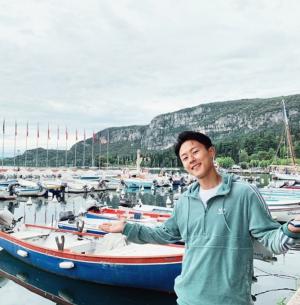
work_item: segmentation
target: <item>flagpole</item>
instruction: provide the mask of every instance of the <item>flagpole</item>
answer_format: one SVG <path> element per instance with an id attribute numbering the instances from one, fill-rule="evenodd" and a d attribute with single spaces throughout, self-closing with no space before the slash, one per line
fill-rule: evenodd
<path id="1" fill-rule="evenodd" d="M 101 133 L 99 133 L 99 171 L 101 168 Z"/>
<path id="2" fill-rule="evenodd" d="M 65 167 L 67 167 L 67 149 L 68 145 L 67 147 L 68 135 L 68 131 L 66 126 L 65 132 L 66 140 L 65 155 Z"/>
<path id="3" fill-rule="evenodd" d="M 84 168 L 85 164 L 85 151 L 86 137 L 85 128 L 84 130 L 84 136 L 83 151 L 83 161 L 82 165 Z"/>
<path id="4" fill-rule="evenodd" d="M 92 146 L 92 167 L 94 167 L 94 143 L 95 135 L 93 130 Z"/>
<path id="5" fill-rule="evenodd" d="M 39 122 L 37 125 L 37 133 L 36 148 L 36 167 L 38 167 L 38 150 L 39 136 Z"/>
<path id="6" fill-rule="evenodd" d="M 5 128 L 5 119 L 3 119 L 3 126 L 2 141 L 2 167 L 3 169 L 4 161 L 4 142 Z"/>
<path id="7" fill-rule="evenodd" d="M 77 130 L 76 128 L 75 141 L 75 163 L 74 165 L 76 168 L 77 164 L 76 155 L 77 145 L 78 135 Z"/>
<path id="8" fill-rule="evenodd" d="M 16 143 L 17 129 L 17 123 L 15 120 L 15 129 L 14 144 L 14 167 L 15 169 L 15 165 L 16 151 Z"/>
<path id="9" fill-rule="evenodd" d="M 24 167 L 28 166 L 27 165 L 27 151 L 28 137 L 28 123 L 27 121 L 26 130 L 26 137 L 25 152 L 25 162 Z"/>
<path id="10" fill-rule="evenodd" d="M 109 148 L 108 150 L 109 142 L 109 130 L 107 130 L 107 169 L 108 169 L 109 155 Z"/>
<path id="11" fill-rule="evenodd" d="M 50 136 L 49 123 L 48 124 L 47 139 L 47 152 L 46 163 L 46 167 L 50 166 L 49 165 L 49 163 L 48 156 L 49 158 L 48 152 L 48 148 L 49 140 Z"/>
<path id="12" fill-rule="evenodd" d="M 56 153 L 56 169 L 58 166 L 58 149 L 59 135 L 59 126 L 57 126 L 57 138 Z"/>

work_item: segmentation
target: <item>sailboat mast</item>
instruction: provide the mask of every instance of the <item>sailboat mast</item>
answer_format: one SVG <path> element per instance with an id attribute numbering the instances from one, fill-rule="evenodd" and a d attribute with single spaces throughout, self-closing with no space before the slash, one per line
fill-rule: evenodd
<path id="1" fill-rule="evenodd" d="M 17 130 L 17 123 L 15 120 L 15 126 L 14 141 L 14 169 L 16 165 L 16 144 Z"/>
<path id="2" fill-rule="evenodd" d="M 107 164 L 106 168 L 108 169 L 109 161 L 109 128 L 107 131 L 107 157 L 106 155 L 107 159 L 106 157 L 107 161 L 106 162 Z"/>
<path id="3" fill-rule="evenodd" d="M 3 125 L 2 140 L 2 169 L 4 165 L 4 142 L 5 128 L 5 119 L 3 119 Z"/>
<path id="4" fill-rule="evenodd" d="M 37 131 L 36 146 L 36 167 L 38 167 L 38 152 L 39 138 L 39 122 L 37 125 Z"/>
<path id="5" fill-rule="evenodd" d="M 25 152 L 25 163 L 24 165 L 26 168 L 27 164 L 27 150 L 28 138 L 29 132 L 28 127 L 28 123 L 27 121 L 26 128 L 26 137 Z"/>
<path id="6" fill-rule="evenodd" d="M 292 160 L 293 166 L 296 166 L 295 154 L 292 142 L 292 140 L 289 125 L 286 111 L 285 102 L 283 98 L 282 100 L 283 110 L 283 114 L 284 118 L 285 128 L 288 145 L 289 152 Z"/>

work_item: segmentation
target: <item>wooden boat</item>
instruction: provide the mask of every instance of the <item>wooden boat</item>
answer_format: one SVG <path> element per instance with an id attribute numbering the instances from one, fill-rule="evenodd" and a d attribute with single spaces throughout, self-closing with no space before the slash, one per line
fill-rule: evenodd
<path id="1" fill-rule="evenodd" d="M 111 304 L 134 305 L 140 305 L 142 300 L 147 299 L 147 305 L 173 305 L 177 302 L 175 294 L 169 294 L 153 291 L 124 287 L 116 287 L 75 280 L 60 276 L 38 269 L 15 258 L 3 250 L 0 253 L 0 288 L 9 283 L 12 284 L 9 280 L 14 281 L 15 283 L 36 294 L 57 304 L 64 305 L 84 305 L 91 304 L 104 305 Z M 10 298 L 10 302 L 17 301 L 19 296 L 15 295 Z M 34 298 L 38 304 L 38 302 L 35 295 Z"/>
<path id="2" fill-rule="evenodd" d="M 279 222 L 283 223 L 288 221 L 300 215 L 300 206 L 290 205 L 280 205 L 276 206 L 269 206 L 269 209 L 272 217 Z"/>
<path id="3" fill-rule="evenodd" d="M 112 219 L 111 215 L 106 218 L 104 214 L 102 218 L 72 217 L 68 220 L 62 220 L 58 221 L 57 226 L 61 229 L 70 230 L 89 233 L 104 235 L 108 233 L 102 230 L 98 227 L 102 224 L 111 222 L 111 223 L 119 221 L 119 219 Z M 139 223 L 148 226 L 153 227 L 162 223 L 156 218 L 143 218 L 135 219 L 134 217 L 126 220 L 130 223 Z"/>
<path id="4" fill-rule="evenodd" d="M 24 262 L 49 272 L 70 278 L 110 285 L 131 287 L 163 291 L 173 292 L 174 280 L 181 271 L 181 264 L 184 251 L 184 247 L 179 245 L 158 245 L 148 244 L 144 245 L 128 243 L 122 234 L 108 234 L 104 236 L 93 234 L 70 231 L 35 225 L 27 225 L 12 230 L 10 225 L 11 219 L 4 219 L 5 229 L 0 232 L 0 246 L 12 255 Z"/>
<path id="5" fill-rule="evenodd" d="M 86 217 L 90 218 L 107 219 L 118 219 L 124 217 L 131 219 L 143 219 L 148 218 L 157 219 L 161 221 L 164 221 L 171 216 L 172 208 L 161 207 L 148 205 L 144 205 L 140 206 L 136 206 L 133 208 L 120 207 L 117 209 L 106 207 L 96 208 L 92 208 L 87 211 Z"/>

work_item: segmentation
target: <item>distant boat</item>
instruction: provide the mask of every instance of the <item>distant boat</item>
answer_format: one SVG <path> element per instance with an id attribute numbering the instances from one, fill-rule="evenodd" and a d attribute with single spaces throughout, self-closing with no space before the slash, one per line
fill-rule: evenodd
<path id="1" fill-rule="evenodd" d="M 134 178 L 123 178 L 122 181 L 125 185 L 126 187 L 131 188 L 151 188 L 153 184 L 153 180 L 152 179 Z"/>
<path id="2" fill-rule="evenodd" d="M 278 180 L 291 181 L 295 181 L 296 183 L 300 183 L 300 175 L 298 174 L 287 174 L 275 172 L 274 174 L 273 172 L 273 178 L 280 179 Z"/>
<path id="3" fill-rule="evenodd" d="M 18 197 L 14 194 L 9 194 L 11 193 L 5 190 L 1 190 L 0 188 L 0 201 L 9 200 L 14 200 Z"/>

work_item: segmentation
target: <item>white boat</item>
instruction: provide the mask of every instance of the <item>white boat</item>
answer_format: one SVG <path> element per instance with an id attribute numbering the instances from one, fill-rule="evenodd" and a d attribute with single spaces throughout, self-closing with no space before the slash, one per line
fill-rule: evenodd
<path id="1" fill-rule="evenodd" d="M 14 186 L 13 191 L 17 196 L 35 196 L 33 197 L 43 196 L 46 194 L 47 190 L 46 188 L 41 185 L 41 183 L 32 181 L 25 180 L 23 179 L 19 179 L 18 181 L 18 185 Z"/>
<path id="2" fill-rule="evenodd" d="M 280 222 L 287 222 L 295 217 L 300 215 L 300 206 L 283 206 L 277 205 L 279 206 L 269 206 L 269 209 L 272 217 L 276 220 Z"/>
<path id="3" fill-rule="evenodd" d="M 153 179 L 134 178 L 123 178 L 122 180 L 126 187 L 129 188 L 151 188 L 153 184 Z"/>
<path id="4" fill-rule="evenodd" d="M 90 190 L 89 186 L 87 185 L 86 181 L 82 181 L 78 179 L 66 179 L 62 182 L 64 182 L 66 186 L 65 191 L 67 193 L 82 193 L 89 192 Z"/>
<path id="5" fill-rule="evenodd" d="M 300 183 L 300 175 L 298 174 L 286 174 L 275 172 L 274 174 L 273 172 L 273 177 L 280 180 L 289 181 L 295 181 L 296 183 Z"/>
<path id="6" fill-rule="evenodd" d="M 120 219 L 111 219 L 111 214 L 107 214 L 107 218 L 105 218 L 105 214 L 101 214 L 103 218 L 96 218 L 78 217 L 74 218 L 72 217 L 68 220 L 60 220 L 57 224 L 58 228 L 62 229 L 78 231 L 88 233 L 98 234 L 103 235 L 107 234 L 107 232 L 100 230 L 99 226 L 104 223 L 110 223 L 118 222 Z M 127 222 L 132 223 L 139 223 L 148 226 L 153 227 L 163 223 L 157 219 L 145 218 L 137 218 L 132 217 L 127 219 Z"/>

